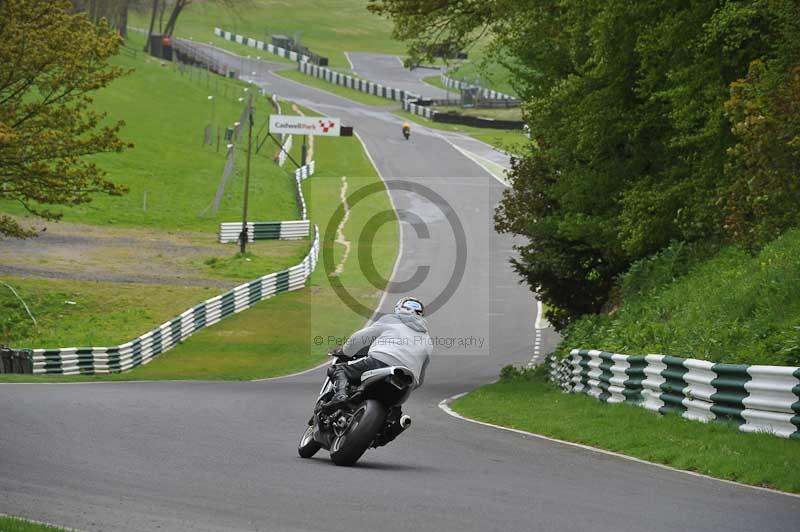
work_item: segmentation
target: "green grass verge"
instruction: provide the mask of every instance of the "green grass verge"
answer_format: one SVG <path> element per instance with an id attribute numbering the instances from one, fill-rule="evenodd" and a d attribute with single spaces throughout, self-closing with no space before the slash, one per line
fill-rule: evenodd
<path id="1" fill-rule="evenodd" d="M 534 371 L 519 372 L 494 384 L 482 387 L 455 401 L 451 407 L 460 414 L 477 420 L 528 431 L 559 439 L 593 446 L 682 469 L 749 484 L 800 493 L 800 477 L 796 473 L 796 465 L 800 450 L 800 442 L 763 434 L 742 433 L 732 426 L 721 423 L 704 424 L 672 415 L 663 416 L 636 406 L 625 404 L 605 404 L 583 394 L 565 394 L 545 380 L 544 367 Z"/>
<path id="2" fill-rule="evenodd" d="M 726 247 L 714 254 L 702 246 L 674 245 L 656 256 L 638 263 L 623 277 L 620 285 L 621 303 L 613 315 L 594 315 L 581 318 L 568 328 L 558 354 L 563 356 L 572 348 L 582 347 L 631 354 L 656 353 L 730 363 L 800 366 L 800 230 L 791 230 L 753 255 L 735 247 Z"/>
<path id="3" fill-rule="evenodd" d="M 5 532 L 41 532 L 45 531 L 50 532 L 64 532 L 65 529 L 58 527 L 32 522 L 24 519 L 1 515 L 0 516 L 0 531 Z"/>
<path id="4" fill-rule="evenodd" d="M 288 79 L 301 83 L 305 85 L 323 90 L 365 105 L 380 106 L 397 105 L 397 103 L 390 100 L 331 83 L 309 75 L 304 74 L 296 70 L 287 70 L 276 71 L 276 74 Z"/>
<path id="5" fill-rule="evenodd" d="M 194 335 L 182 344 L 155 359 L 149 364 L 121 374 L 67 377 L 57 376 L 2 375 L 0 382 L 59 382 L 104 380 L 211 379 L 246 380 L 282 375 L 302 370 L 323 361 L 326 352 L 336 344 L 331 338 L 345 336 L 365 323 L 364 317 L 351 310 L 338 298 L 320 263 L 305 289 L 271 298 Z M 380 213 L 393 212 L 387 194 L 381 193 L 353 206 L 343 234 L 352 244 L 340 281 L 356 299 L 368 308 L 377 306 L 383 284 L 376 276 L 365 274 L 359 265 L 359 250 L 372 252 L 378 277 L 389 278 L 397 253 L 399 229 L 392 213 L 387 223 L 381 225 L 372 241 L 362 241 L 360 233 L 369 220 Z M 316 138 L 317 174 L 304 183 L 311 218 L 323 234 L 338 204 L 342 176 L 347 176 L 349 193 L 380 180 L 356 137 Z M 326 241 L 323 246 L 334 249 L 337 264 L 341 258 L 344 246 Z M 165 320 L 152 315 L 148 320 L 151 326 L 136 329 L 136 335 Z M 109 326 L 90 324 L 92 328 L 105 328 Z"/>
<path id="6" fill-rule="evenodd" d="M 394 113 L 406 119 L 433 129 L 463 133 L 495 147 L 508 153 L 516 154 L 523 153 L 530 141 L 521 131 L 480 128 L 456 124 L 448 124 L 433 121 L 406 111 L 398 111 Z"/>
<path id="7" fill-rule="evenodd" d="M 303 44 L 316 53 L 328 57 L 332 67 L 349 67 L 344 51 L 357 51 L 402 54 L 405 46 L 391 39 L 391 22 L 366 11 L 367 2 L 363 0 L 296 0 L 289 2 L 274 0 L 239 0 L 233 9 L 224 7 L 219 1 L 209 0 L 193 3 L 184 10 L 178 21 L 176 35 L 206 42 L 211 40 L 225 42 L 213 36 L 213 28 L 215 27 L 269 42 L 269 35 L 282 34 L 292 37 L 299 36 Z M 147 27 L 149 20 L 149 12 L 131 13 L 131 24 L 140 27 Z"/>
<path id="8" fill-rule="evenodd" d="M 103 282 L 33 278 L 12 278 L 4 277 L 0 279 L 13 287 L 27 303 L 39 326 L 34 326 L 21 304 L 5 286 L 0 286 L 0 343 L 17 347 L 49 348 L 116 345 L 128 341 L 174 317 L 193 305 L 216 295 L 222 290 L 214 288 Z"/>
<path id="9" fill-rule="evenodd" d="M 129 186 L 129 193 L 119 197 L 96 195 L 91 203 L 64 208 L 64 220 L 101 225 L 142 226 L 164 229 L 199 230 L 216 232 L 219 221 L 233 221 L 241 216 L 246 139 L 236 142 L 237 158 L 236 169 L 228 183 L 217 215 L 202 214 L 211 203 L 220 180 L 225 162 L 225 140 L 221 142 L 220 151 L 202 146 L 204 127 L 213 120 L 224 129 L 239 119 L 244 105 L 237 99 L 248 95 L 243 91 L 248 86 L 196 71 L 180 74 L 171 62 L 164 64 L 140 53 L 135 57 L 120 54 L 112 62 L 135 71 L 95 94 L 96 108 L 108 111 L 109 119 L 126 121 L 121 136 L 136 145 L 122 154 L 104 154 L 91 157 L 92 161 L 108 171 L 110 180 Z M 250 198 L 250 214 L 253 219 L 266 221 L 296 219 L 298 214 L 289 174 L 272 163 L 273 152 L 253 158 Z M 268 119 L 269 105 L 264 98 L 256 98 L 256 129 Z M 20 207 L 7 201 L 0 201 L 0 211 L 18 215 L 25 214 Z M 131 34 L 132 46 L 137 47 L 142 43 L 142 36 Z M 214 105 L 207 98 L 215 96 Z"/>
<path id="10" fill-rule="evenodd" d="M 237 251 L 234 255 L 216 256 L 203 259 L 202 265 L 205 272 L 209 276 L 239 280 L 251 280 L 261 276 L 268 272 L 278 271 L 301 262 L 307 253 L 310 244 L 310 240 L 298 240 L 294 241 L 275 241 L 266 249 L 262 248 L 264 242 L 251 243 L 247 245 L 249 250 L 242 254 Z M 231 253 L 234 249 L 238 250 L 238 244 L 231 244 Z"/>

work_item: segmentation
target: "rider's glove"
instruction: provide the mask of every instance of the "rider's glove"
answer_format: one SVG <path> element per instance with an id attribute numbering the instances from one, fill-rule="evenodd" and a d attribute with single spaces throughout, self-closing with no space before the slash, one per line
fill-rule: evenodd
<path id="1" fill-rule="evenodd" d="M 330 356 L 337 357 L 344 356 L 343 347 L 339 346 L 330 351 L 329 354 Z"/>

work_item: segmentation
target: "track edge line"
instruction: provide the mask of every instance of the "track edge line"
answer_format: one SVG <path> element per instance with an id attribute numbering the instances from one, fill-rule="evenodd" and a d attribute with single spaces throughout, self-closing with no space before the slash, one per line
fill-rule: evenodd
<path id="1" fill-rule="evenodd" d="M 535 438 L 550 442 L 557 443 L 627 460 L 679 473 L 745 488 L 800 499 L 800 494 L 783 491 L 777 489 L 751 485 L 727 479 L 723 479 L 700 473 L 681 469 L 608 450 L 588 445 L 571 442 L 519 429 L 512 428 L 481 421 L 464 416 L 456 412 L 450 407 L 450 403 L 470 393 L 464 392 L 444 399 L 438 403 L 438 407 L 449 416 L 471 423 Z"/>

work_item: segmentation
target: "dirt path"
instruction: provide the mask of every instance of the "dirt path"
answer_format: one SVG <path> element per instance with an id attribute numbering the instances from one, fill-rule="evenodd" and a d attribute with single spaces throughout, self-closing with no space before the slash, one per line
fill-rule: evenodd
<path id="1" fill-rule="evenodd" d="M 202 264 L 205 257 L 231 255 L 234 250 L 229 246 L 215 242 L 216 235 L 207 233 L 169 232 L 135 228 L 112 228 L 60 222 L 48 224 L 47 230 L 35 238 L 24 240 L 0 239 L 0 275 L 116 282 L 218 287 L 229 287 L 238 284 L 235 280 L 227 280 L 211 277 L 203 271 Z"/>

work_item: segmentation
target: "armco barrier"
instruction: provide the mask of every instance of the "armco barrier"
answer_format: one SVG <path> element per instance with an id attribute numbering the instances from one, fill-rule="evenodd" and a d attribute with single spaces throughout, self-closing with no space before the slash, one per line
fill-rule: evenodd
<path id="1" fill-rule="evenodd" d="M 431 116 L 432 120 L 436 122 L 467 125 L 474 127 L 510 130 L 522 130 L 525 124 L 523 121 L 507 120 L 498 120 L 454 113 L 433 112 Z"/>
<path id="2" fill-rule="evenodd" d="M 593 350 L 575 349 L 563 360 L 550 359 L 550 379 L 567 392 L 584 393 L 608 403 L 629 402 L 663 414 L 674 413 L 688 419 L 702 421 L 719 420 L 736 423 L 740 430 L 747 432 L 766 432 L 786 438 L 800 439 L 800 368 L 794 367 L 728 364 L 660 355 L 632 356 Z"/>
<path id="3" fill-rule="evenodd" d="M 298 264 L 288 269 L 261 277 L 208 300 L 187 310 L 179 316 L 135 339 L 119 346 L 51 349 L 33 349 L 33 373 L 62 374 L 66 375 L 104 373 L 124 371 L 149 362 L 155 356 L 166 351 L 196 332 L 214 324 L 227 317 L 246 309 L 263 300 L 283 292 L 292 291 L 304 287 L 306 280 L 316 266 L 319 250 L 319 234 L 315 226 L 315 235 L 309 254 Z"/>
<path id="4" fill-rule="evenodd" d="M 411 100 L 407 100 L 402 103 L 403 110 L 432 120 L 435 122 L 469 125 L 475 127 L 511 130 L 522 130 L 526 124 L 522 121 L 496 120 L 452 113 L 445 113 L 433 111 L 430 107 L 418 104 Z"/>
<path id="5" fill-rule="evenodd" d="M 32 373 L 32 351 L 24 349 L 20 350 L 11 349 L 0 345 L 0 374 L 21 374 Z"/>
<path id="6" fill-rule="evenodd" d="M 252 242 L 256 240 L 293 240 L 307 238 L 309 234 L 310 224 L 309 220 L 300 220 L 296 221 L 260 222 L 247 222 L 248 242 Z M 219 243 L 234 243 L 239 242 L 239 238 L 242 228 L 242 223 L 238 222 L 226 223 L 224 222 L 220 224 L 219 235 Z"/>

